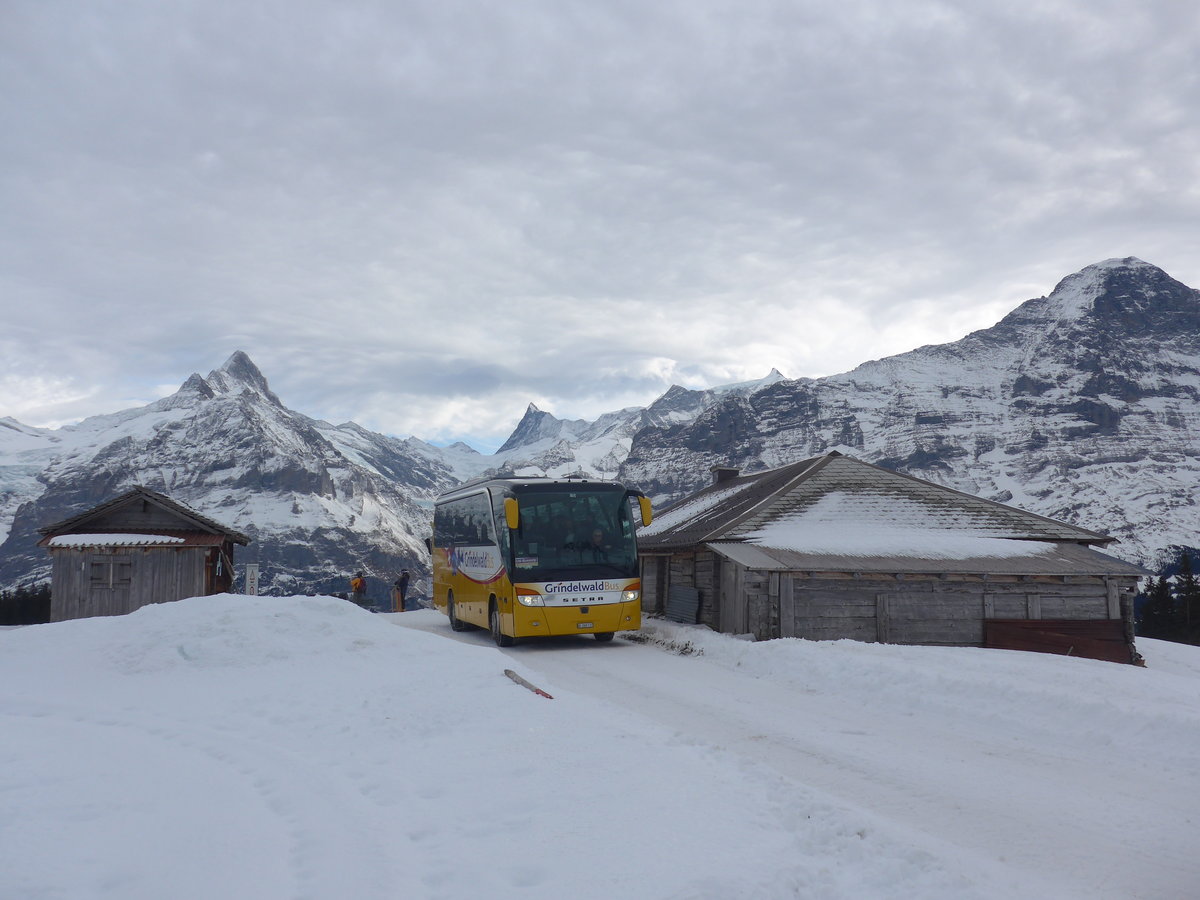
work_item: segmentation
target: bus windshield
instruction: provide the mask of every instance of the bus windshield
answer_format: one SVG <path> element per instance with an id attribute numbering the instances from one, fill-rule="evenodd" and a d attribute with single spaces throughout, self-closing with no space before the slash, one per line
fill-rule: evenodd
<path id="1" fill-rule="evenodd" d="M 520 512 L 520 527 L 513 534 L 514 581 L 543 581 L 587 576 L 635 577 L 639 570 L 629 495 L 624 490 L 592 489 L 581 486 L 550 490 L 522 491 L 517 494 Z"/>

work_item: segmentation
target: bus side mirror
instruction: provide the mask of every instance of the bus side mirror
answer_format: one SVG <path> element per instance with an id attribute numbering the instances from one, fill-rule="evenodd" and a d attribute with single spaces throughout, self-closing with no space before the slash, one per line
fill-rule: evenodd
<path id="1" fill-rule="evenodd" d="M 432 538 L 426 538 L 424 541 L 426 547 L 428 551 L 432 554 Z"/>
<path id="2" fill-rule="evenodd" d="M 517 500 L 510 497 L 504 499 L 504 507 L 507 526 L 511 530 L 516 530 L 519 526 L 519 510 Z"/>
<path id="3" fill-rule="evenodd" d="M 638 498 L 643 526 L 647 526 L 651 524 L 653 518 L 651 502 L 649 498 L 644 496 L 639 496 Z"/>

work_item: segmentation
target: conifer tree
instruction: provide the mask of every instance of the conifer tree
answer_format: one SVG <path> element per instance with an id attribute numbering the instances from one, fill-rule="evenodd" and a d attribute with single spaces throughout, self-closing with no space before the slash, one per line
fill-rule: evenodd
<path id="1" fill-rule="evenodd" d="M 1143 607 L 1139 634 L 1145 637 L 1168 640 L 1175 640 L 1177 635 L 1175 611 L 1170 582 L 1163 576 L 1157 579 L 1151 578 L 1146 589 L 1146 601 Z"/>
<path id="2" fill-rule="evenodd" d="M 1186 548 L 1181 552 L 1179 573 L 1175 584 L 1177 614 L 1180 621 L 1178 641 L 1194 644 L 1200 643 L 1200 583 L 1194 573 L 1190 553 Z"/>

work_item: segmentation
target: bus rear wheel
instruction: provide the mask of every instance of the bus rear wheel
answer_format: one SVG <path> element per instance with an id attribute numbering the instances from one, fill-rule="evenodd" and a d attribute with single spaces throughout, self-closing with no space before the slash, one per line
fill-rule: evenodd
<path id="1" fill-rule="evenodd" d="M 511 647 L 514 643 L 514 638 L 510 636 L 503 634 L 501 630 L 500 617 L 497 606 L 493 603 L 490 608 L 489 617 L 489 622 L 491 633 L 496 644 L 500 647 Z"/>
<path id="2" fill-rule="evenodd" d="M 614 633 L 610 632 L 599 632 L 594 634 L 595 640 L 599 642 L 608 642 L 614 640 Z"/>
<path id="3" fill-rule="evenodd" d="M 467 627 L 466 623 L 462 622 L 456 615 L 454 600 L 452 594 L 448 597 L 447 608 L 447 612 L 452 630 L 458 632 L 465 631 Z"/>

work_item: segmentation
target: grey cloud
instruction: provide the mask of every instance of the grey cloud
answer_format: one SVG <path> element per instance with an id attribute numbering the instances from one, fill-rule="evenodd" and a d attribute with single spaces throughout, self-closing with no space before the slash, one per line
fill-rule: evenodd
<path id="1" fill-rule="evenodd" d="M 751 2 L 630 3 L 162 3 L 128 0 L 79 8 L 18 2 L 6 10 L 0 52 L 0 293 L 12 310 L 0 373 L 64 370 L 105 397 L 126 397 L 214 366 L 239 346 L 252 354 L 287 403 L 313 415 L 400 422 L 388 409 L 425 409 L 430 391 L 515 408 L 539 397 L 561 415 L 652 399 L 673 376 L 737 380 L 777 367 L 789 374 L 821 374 L 906 347 L 887 344 L 913 321 L 944 322 L 974 303 L 985 316 L 1012 290 L 1048 289 L 1065 274 L 1104 257 L 1134 254 L 1200 284 L 1188 231 L 1200 212 L 1196 18 L 1187 4 L 1094 2 L 899 5 L 853 0 L 840 4 Z M 578 346 L 600 347 L 588 379 L 563 378 L 580 363 Z M 820 315 L 822 331 L 804 327 L 804 315 Z M 0 397 L 0 416 L 19 399 Z"/>

